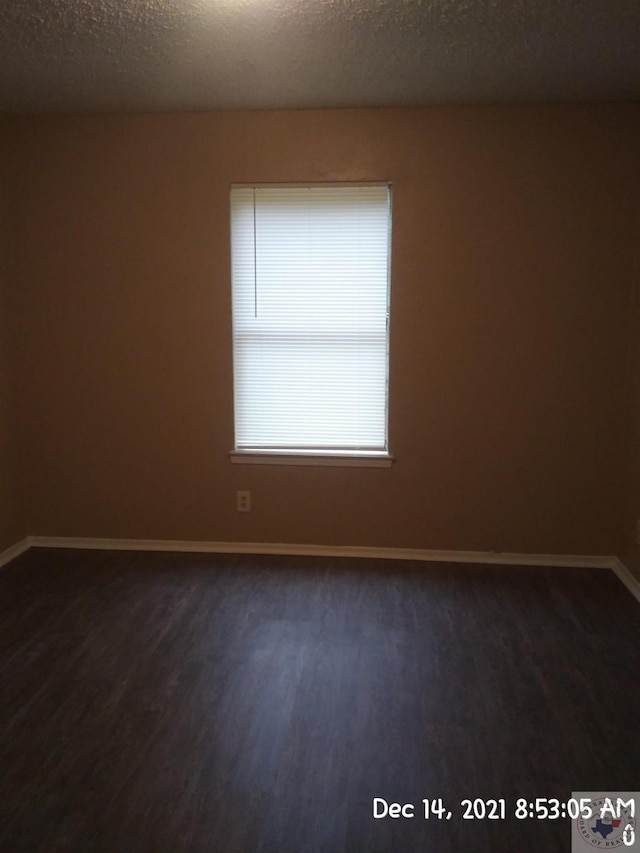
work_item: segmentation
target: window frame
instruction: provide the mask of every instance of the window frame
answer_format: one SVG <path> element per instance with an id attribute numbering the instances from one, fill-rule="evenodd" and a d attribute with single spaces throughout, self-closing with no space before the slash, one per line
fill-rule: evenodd
<path id="1" fill-rule="evenodd" d="M 386 347 L 385 360 L 385 449 L 373 450 L 349 449 L 238 447 L 236 431 L 236 378 L 235 352 L 232 359 L 234 449 L 227 454 L 233 464 L 250 464 L 347 467 L 391 467 L 396 458 L 389 452 L 389 392 L 391 264 L 392 244 L 392 210 L 393 188 L 391 181 L 380 181 L 289 182 L 233 183 L 229 185 L 229 218 L 230 225 L 229 244 L 231 254 L 233 249 L 232 191 L 238 189 L 274 189 L 347 188 L 384 187 L 388 189 L 387 268 Z M 232 333 L 232 350 L 235 350 L 234 316 L 233 309 L 233 269 L 230 276 L 232 303 L 231 309 Z"/>

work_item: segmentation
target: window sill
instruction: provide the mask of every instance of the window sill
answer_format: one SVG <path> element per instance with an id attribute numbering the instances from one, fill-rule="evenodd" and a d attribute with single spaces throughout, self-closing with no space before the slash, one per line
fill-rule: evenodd
<path id="1" fill-rule="evenodd" d="M 229 453 L 230 461 L 235 464 L 253 464 L 311 466 L 340 467 L 368 467 L 389 468 L 392 464 L 395 458 L 384 452 L 370 452 L 302 451 L 236 450 Z"/>

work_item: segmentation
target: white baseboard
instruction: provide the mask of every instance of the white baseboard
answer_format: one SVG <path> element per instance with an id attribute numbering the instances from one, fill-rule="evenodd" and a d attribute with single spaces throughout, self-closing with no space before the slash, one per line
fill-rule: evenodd
<path id="1" fill-rule="evenodd" d="M 30 548 L 32 543 L 29 536 L 19 542 L 1 552 L 0 553 L 0 568 L 12 561 Z"/>
<path id="2" fill-rule="evenodd" d="M 347 557 L 435 562 L 572 567 L 612 569 L 616 558 L 611 556 L 530 554 L 497 552 L 437 550 L 352 546 L 339 546 L 269 543 L 212 542 L 175 540 L 108 539 L 93 538 L 30 536 L 30 544 L 35 547 L 88 549 L 217 553 L 335 557 Z"/>
<path id="3" fill-rule="evenodd" d="M 612 571 L 640 603 L 640 582 L 617 557 L 610 555 L 566 555 L 473 551 L 436 550 L 368 547 L 364 546 L 339 546 L 269 543 L 211 542 L 203 541 L 129 539 L 30 536 L 0 554 L 0 567 L 11 561 L 31 547 L 48 548 L 64 548 L 98 550 L 113 550 L 276 555 L 362 558 L 469 564 L 478 564 L 605 569 Z"/>
<path id="4" fill-rule="evenodd" d="M 636 600 L 640 602 L 640 582 L 618 558 L 614 558 L 612 566 L 611 565 L 612 570 L 636 599 Z"/>

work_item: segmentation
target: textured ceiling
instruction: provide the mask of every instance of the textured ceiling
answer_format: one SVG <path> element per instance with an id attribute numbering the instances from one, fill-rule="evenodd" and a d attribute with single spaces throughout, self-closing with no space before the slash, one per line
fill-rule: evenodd
<path id="1" fill-rule="evenodd" d="M 4 0 L 0 6 L 0 112 L 164 111 L 233 108 L 277 108 L 367 106 L 551 100 L 640 99 L 640 0 L 336 0 Z"/>

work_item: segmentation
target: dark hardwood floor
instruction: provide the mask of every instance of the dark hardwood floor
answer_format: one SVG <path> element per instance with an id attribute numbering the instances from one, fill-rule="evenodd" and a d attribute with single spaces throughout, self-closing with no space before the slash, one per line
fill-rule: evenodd
<path id="1" fill-rule="evenodd" d="M 573 791 L 632 791 L 640 788 L 640 606 L 609 571 L 469 566 L 346 560 L 57 550 L 31 550 L 0 572 L 0 850 L 5 851 L 113 851 L 257 853 L 568 853 L 570 820 L 517 820 L 511 816 L 517 797 L 567 799 Z M 506 798 L 506 820 L 462 820 L 462 798 Z M 373 797 L 417 805 L 414 819 L 372 819 Z M 422 798 L 441 798 L 453 814 L 451 820 L 422 819 Z"/>

